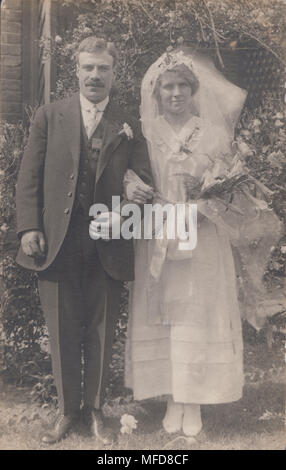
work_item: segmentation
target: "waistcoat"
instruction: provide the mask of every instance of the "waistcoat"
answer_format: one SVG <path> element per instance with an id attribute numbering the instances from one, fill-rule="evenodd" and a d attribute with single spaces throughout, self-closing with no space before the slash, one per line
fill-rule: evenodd
<path id="1" fill-rule="evenodd" d="M 94 201 L 95 183 L 98 159 L 99 158 L 103 135 L 104 129 L 103 120 L 102 118 L 94 133 L 89 140 L 81 118 L 81 145 L 80 156 L 79 171 L 76 194 L 76 206 L 80 205 L 82 208 L 86 217 L 88 218 L 89 210 Z"/>

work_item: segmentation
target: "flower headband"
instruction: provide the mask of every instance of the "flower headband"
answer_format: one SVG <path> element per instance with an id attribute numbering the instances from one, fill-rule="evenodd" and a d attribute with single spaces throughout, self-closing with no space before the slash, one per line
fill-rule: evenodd
<path id="1" fill-rule="evenodd" d="M 172 51 L 170 52 L 166 52 L 152 65 L 153 71 L 153 76 L 149 85 L 151 94 L 154 89 L 156 83 L 159 76 L 165 72 L 172 69 L 178 65 L 184 65 L 190 69 L 194 74 L 194 68 L 192 60 L 190 56 L 185 55 L 182 50 L 177 52 Z"/>

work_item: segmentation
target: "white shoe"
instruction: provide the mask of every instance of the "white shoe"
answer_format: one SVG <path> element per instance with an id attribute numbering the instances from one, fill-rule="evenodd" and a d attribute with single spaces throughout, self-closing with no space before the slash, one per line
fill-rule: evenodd
<path id="1" fill-rule="evenodd" d="M 184 408 L 182 403 L 174 403 L 173 398 L 169 398 L 168 400 L 166 413 L 162 423 L 164 428 L 167 433 L 175 433 L 181 431 L 182 427 L 183 417 Z"/>
<path id="2" fill-rule="evenodd" d="M 184 434 L 187 436 L 195 436 L 201 431 L 202 427 L 200 405 L 196 404 L 184 404 L 183 430 Z"/>

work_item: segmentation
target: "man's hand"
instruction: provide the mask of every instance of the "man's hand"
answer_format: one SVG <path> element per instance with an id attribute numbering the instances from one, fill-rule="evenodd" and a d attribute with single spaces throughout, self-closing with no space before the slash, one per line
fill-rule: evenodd
<path id="1" fill-rule="evenodd" d="M 34 231 L 28 231 L 23 234 L 21 240 L 21 245 L 23 250 L 26 255 L 35 258 L 44 258 L 46 253 L 46 245 L 44 235 L 41 231 L 36 230 Z"/>
<path id="2" fill-rule="evenodd" d="M 92 239 L 96 240 L 101 239 L 105 241 L 109 241 L 112 237 L 113 234 L 114 238 L 119 238 L 121 227 L 121 217 L 119 213 L 115 212 L 108 212 L 100 214 L 95 220 L 90 222 L 89 230 L 89 234 Z"/>

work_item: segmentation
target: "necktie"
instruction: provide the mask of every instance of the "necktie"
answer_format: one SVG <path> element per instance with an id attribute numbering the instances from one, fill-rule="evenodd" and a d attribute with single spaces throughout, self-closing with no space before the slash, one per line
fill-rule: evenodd
<path id="1" fill-rule="evenodd" d="M 88 139 L 90 139 L 95 130 L 97 126 L 100 113 L 96 106 L 95 105 L 88 109 L 88 115 L 89 117 L 86 130 L 87 132 Z"/>
<path id="2" fill-rule="evenodd" d="M 92 105 L 91 111 L 91 115 L 93 118 L 95 120 L 97 116 L 98 110 L 96 105 L 94 105 L 93 107 Z"/>

